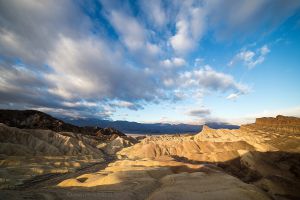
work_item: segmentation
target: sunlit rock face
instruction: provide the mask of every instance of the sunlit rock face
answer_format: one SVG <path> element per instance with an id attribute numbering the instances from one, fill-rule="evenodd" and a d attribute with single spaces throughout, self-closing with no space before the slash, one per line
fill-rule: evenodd
<path id="1" fill-rule="evenodd" d="M 299 128 L 300 124 L 300 119 L 296 117 L 290 117 L 279 115 L 275 118 L 269 117 L 257 118 L 255 124 L 257 125 L 270 126 L 270 128 L 278 127 L 283 126 L 294 126 Z"/>
<path id="2" fill-rule="evenodd" d="M 298 118 L 290 117 L 278 116 L 275 118 L 263 118 L 257 119 L 255 124 L 244 125 L 239 129 L 234 130 L 220 129 L 217 130 L 204 126 L 202 132 L 194 136 L 165 136 L 155 137 L 151 136 L 144 139 L 140 143 L 128 148 L 126 148 L 119 152 L 120 157 L 126 157 L 133 159 L 149 158 L 154 159 L 161 156 L 167 155 L 182 161 L 216 164 L 224 170 L 246 182 L 256 185 L 267 192 L 276 199 L 281 196 L 290 197 L 296 197 L 300 196 L 299 190 L 300 186 L 299 172 L 300 170 L 300 133 L 299 129 L 300 125 Z"/>

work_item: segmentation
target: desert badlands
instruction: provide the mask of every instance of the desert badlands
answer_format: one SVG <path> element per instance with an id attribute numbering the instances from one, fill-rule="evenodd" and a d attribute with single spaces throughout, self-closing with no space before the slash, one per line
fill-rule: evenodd
<path id="1" fill-rule="evenodd" d="M 47 0 L 0 0 L 0 200 L 233 200 L 300 200 L 300 0 Z"/>
<path id="2" fill-rule="evenodd" d="M 135 137 L 126 136 L 114 130 L 106 131 L 99 129 L 95 131 L 86 132 L 75 127 L 71 129 L 67 124 L 39 113 L 32 113 L 21 118 L 15 116 L 15 120 L 4 120 L 5 116 L 0 125 L 0 199 L 119 199 L 155 199 L 187 199 L 191 200 L 198 199 L 208 200 L 221 199 L 239 199 L 243 200 L 266 199 L 283 200 L 300 198 L 300 118 L 279 116 L 275 118 L 258 118 L 255 123 L 243 125 L 238 129 L 214 129 L 204 126 L 202 131 L 195 135 L 188 134 Z M 63 128 L 56 130 L 58 125 Z"/>

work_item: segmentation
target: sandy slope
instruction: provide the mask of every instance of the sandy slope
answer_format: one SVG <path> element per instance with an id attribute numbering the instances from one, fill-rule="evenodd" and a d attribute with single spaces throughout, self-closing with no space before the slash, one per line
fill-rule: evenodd
<path id="1" fill-rule="evenodd" d="M 100 159 L 104 157 L 111 158 L 116 154 L 115 160 L 103 162 L 79 171 L 42 181 L 19 190 L 1 190 L 0 195 L 6 199 L 22 199 L 23 197 L 31 199 L 160 199 L 281 199 L 299 199 L 300 195 L 300 155 L 300 137 L 299 118 L 280 117 L 259 119 L 258 123 L 244 126 L 237 130 L 228 130 L 222 129 L 216 130 L 205 127 L 202 132 L 194 136 L 187 135 L 183 136 L 149 136 L 134 145 L 130 139 L 118 138 L 108 142 L 94 142 L 88 138 L 82 139 L 76 136 L 77 140 L 70 145 L 60 145 L 50 142 L 48 134 L 44 133 L 39 135 L 33 131 L 32 135 L 40 140 L 46 139 L 48 145 L 56 147 L 65 156 L 58 156 L 57 151 L 52 150 L 47 151 L 39 148 L 31 142 L 27 143 L 14 136 L 15 140 L 12 140 L 8 143 L 22 145 L 31 159 L 37 159 L 40 155 L 47 153 L 58 159 L 63 159 L 68 154 L 76 154 L 77 162 L 79 157 L 86 156 L 85 162 L 89 162 L 88 157 Z M 57 135 L 55 141 L 67 136 L 63 133 L 62 136 Z M 16 157 L 13 162 L 26 162 Z M 62 162 L 66 165 L 70 165 L 72 160 Z M 2 170 L 8 170 L 7 165 L 2 165 Z M 1 162 L 9 163 L 7 157 Z M 56 162 L 48 160 L 48 164 L 51 165 Z M 29 153 L 36 151 L 38 156 Z M 6 147 L 2 152 L 9 152 Z M 28 165 L 34 161 L 27 160 Z M 14 128 L 12 132 L 20 132 Z M 16 150 L 16 154 L 22 153 Z M 8 130 L 12 128 L 4 127 Z M 62 142 L 57 143 L 62 144 L 67 141 Z M 41 163 L 46 163 L 45 159 Z"/>
<path id="2" fill-rule="evenodd" d="M 227 172 L 237 177 L 246 182 L 256 185 L 267 192 L 274 198 L 296 198 L 300 197 L 300 129 L 300 123 L 298 118 L 289 118 L 281 116 L 274 118 L 268 118 L 258 119 L 258 123 L 243 126 L 239 129 L 235 130 L 230 130 L 222 129 L 216 130 L 204 127 L 203 131 L 195 136 L 173 136 L 147 137 L 138 144 L 118 152 L 119 157 L 134 159 L 150 158 L 153 159 L 166 155 L 171 156 L 179 161 L 183 161 L 216 164 Z"/>
<path id="3" fill-rule="evenodd" d="M 38 175 L 73 172 L 77 169 L 96 163 L 100 163 L 104 162 L 108 154 L 113 154 L 117 151 L 126 146 L 132 145 L 132 139 L 130 140 L 126 138 L 118 137 L 111 141 L 99 141 L 94 137 L 87 135 L 71 133 L 72 132 L 56 132 L 48 130 L 32 129 L 21 129 L 7 126 L 3 124 L 0 124 L 0 188 L 11 188 L 21 183 Z"/>

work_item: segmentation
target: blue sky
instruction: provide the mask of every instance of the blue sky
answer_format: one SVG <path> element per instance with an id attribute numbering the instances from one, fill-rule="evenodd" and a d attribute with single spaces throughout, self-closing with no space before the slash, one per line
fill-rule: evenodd
<path id="1" fill-rule="evenodd" d="M 278 114 L 300 116 L 300 94 L 299 90 L 300 80 L 300 0 L 232 0 L 228 1 L 214 0 L 192 1 L 167 0 L 113 1 L 106 0 L 92 1 L 72 0 L 58 1 L 36 1 L 0 0 L 0 107 L 12 109 L 37 109 L 58 116 L 78 118 L 94 118 L 143 122 L 160 122 L 200 124 L 211 121 L 219 121 L 237 124 L 252 122 L 255 117 L 274 116 Z"/>

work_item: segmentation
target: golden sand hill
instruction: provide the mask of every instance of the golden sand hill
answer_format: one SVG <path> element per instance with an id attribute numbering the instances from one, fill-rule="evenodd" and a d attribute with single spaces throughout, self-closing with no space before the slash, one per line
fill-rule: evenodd
<path id="1" fill-rule="evenodd" d="M 135 145 L 118 138 L 110 142 L 100 142 L 96 145 L 92 140 L 78 139 L 74 149 L 62 146 L 50 152 L 61 152 L 65 153 L 70 152 L 81 155 L 83 150 L 90 155 L 97 155 L 100 160 L 103 154 L 112 158 L 115 153 L 116 158 L 107 162 L 100 163 L 88 168 L 45 180 L 21 189 L 13 190 L 1 190 L 0 195 L 6 199 L 95 199 L 173 199 L 177 200 L 188 199 L 194 200 L 199 199 L 209 200 L 220 199 L 239 199 L 243 200 L 268 199 L 283 200 L 300 198 L 300 124 L 298 118 L 279 116 L 275 118 L 269 118 L 257 119 L 256 123 L 243 126 L 239 129 L 234 130 L 220 129 L 216 130 L 205 127 L 198 135 L 162 136 L 148 136 Z M 29 147 L 29 143 L 22 143 L 29 154 L 34 151 Z M 31 134 L 40 140 L 50 137 Z M 91 152 L 84 148 L 82 150 L 82 144 L 91 148 Z M 42 149 L 36 152 L 48 152 Z M 61 137 L 67 137 L 63 133 Z M 102 153 L 98 154 L 99 149 Z M 67 148 L 67 151 L 61 150 Z"/>
<path id="2" fill-rule="evenodd" d="M 55 132 L 50 130 L 32 129 L 21 129 L 7 126 L 3 124 L 0 124 L 0 187 L 2 188 L 13 187 L 24 182 L 24 180 L 30 179 L 38 175 L 72 172 L 79 168 L 81 168 L 94 163 L 100 163 L 105 162 L 107 155 L 112 154 L 124 147 L 133 145 L 132 140 L 122 137 L 117 137 L 113 140 L 103 141 L 89 135 L 80 134 L 69 132 Z"/>
<path id="3" fill-rule="evenodd" d="M 273 198 L 284 197 L 300 197 L 300 119 L 292 117 L 277 116 L 276 118 L 261 118 L 256 120 L 256 123 L 242 126 L 238 129 L 234 130 L 222 129 L 217 130 L 204 126 L 202 132 L 194 136 L 163 136 L 157 137 L 153 136 L 145 138 L 140 143 L 124 149 L 117 154 L 121 157 L 127 157 L 131 159 L 136 159 L 149 158 L 154 159 L 163 156 L 170 156 L 178 161 L 194 163 L 205 163 L 214 164 L 233 175 L 248 183 L 251 183 L 268 192 Z"/>

